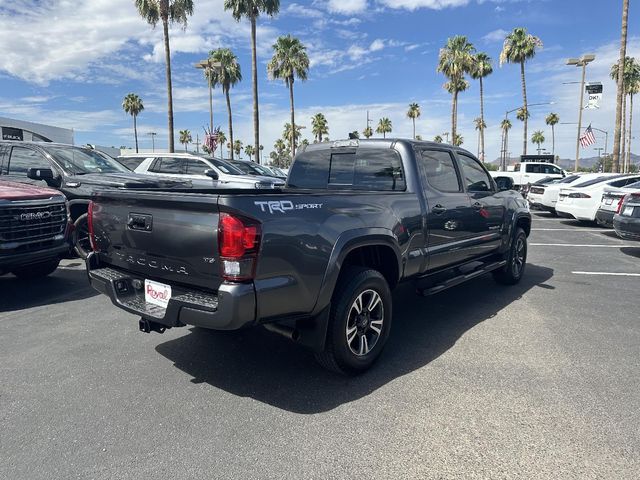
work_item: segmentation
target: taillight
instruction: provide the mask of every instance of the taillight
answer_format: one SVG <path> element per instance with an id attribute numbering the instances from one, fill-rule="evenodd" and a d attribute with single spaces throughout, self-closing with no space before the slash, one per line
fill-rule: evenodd
<path id="1" fill-rule="evenodd" d="M 621 212 L 623 204 L 626 198 L 626 196 L 622 196 L 624 197 L 621 197 L 618 203 L 616 211 L 616 214 L 618 214 Z"/>
<path id="2" fill-rule="evenodd" d="M 591 198 L 591 196 L 587 194 L 583 193 L 571 193 L 567 196 L 569 196 L 569 198 Z"/>
<path id="3" fill-rule="evenodd" d="M 255 275 L 255 269 L 261 234 L 260 223 L 226 213 L 221 213 L 219 219 L 218 232 L 218 241 L 222 275 L 225 280 L 234 281 L 251 280 Z"/>
<path id="4" fill-rule="evenodd" d="M 88 206 L 87 227 L 88 225 L 89 236 L 91 247 L 93 251 L 99 251 L 95 237 L 93 224 L 93 220 L 94 210 L 95 206 L 93 201 L 90 201 Z"/>

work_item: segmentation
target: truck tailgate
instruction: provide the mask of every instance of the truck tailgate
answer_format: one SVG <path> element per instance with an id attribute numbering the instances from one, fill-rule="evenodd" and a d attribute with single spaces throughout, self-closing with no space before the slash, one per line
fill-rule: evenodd
<path id="1" fill-rule="evenodd" d="M 217 229 L 218 225 L 218 195 L 209 195 L 167 192 L 145 192 L 109 191 L 98 195 L 95 199 L 93 211 L 93 227 L 101 263 L 134 272 L 151 280 L 156 279 L 166 283 L 184 283 L 209 290 L 216 290 L 222 281 L 219 270 Z"/>

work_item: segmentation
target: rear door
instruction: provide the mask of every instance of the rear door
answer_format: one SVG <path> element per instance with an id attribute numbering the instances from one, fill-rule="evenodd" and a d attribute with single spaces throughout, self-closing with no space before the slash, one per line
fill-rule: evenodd
<path id="1" fill-rule="evenodd" d="M 472 236 L 472 222 L 474 217 L 468 195 L 464 190 L 459 169 L 450 150 L 431 147 L 418 150 L 416 156 L 424 194 L 427 201 L 426 225 L 427 231 L 427 242 L 426 246 L 429 257 L 429 271 L 464 261 L 469 257 L 468 247 Z"/>

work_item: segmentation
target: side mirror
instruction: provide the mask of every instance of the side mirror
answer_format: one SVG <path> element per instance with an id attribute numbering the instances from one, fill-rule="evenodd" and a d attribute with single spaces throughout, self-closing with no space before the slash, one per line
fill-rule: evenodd
<path id="1" fill-rule="evenodd" d="M 207 176 L 215 180 L 217 180 L 219 179 L 219 175 L 218 174 L 215 170 L 211 169 L 208 169 L 203 173 Z"/>
<path id="2" fill-rule="evenodd" d="M 502 191 L 513 190 L 514 188 L 514 182 L 512 178 L 510 177 L 503 176 L 499 176 L 494 178 L 495 181 L 497 185 L 498 191 Z"/>
<path id="3" fill-rule="evenodd" d="M 53 171 L 49 168 L 29 168 L 27 171 L 27 178 L 35 180 L 41 180 L 48 181 L 53 179 L 54 177 Z"/>

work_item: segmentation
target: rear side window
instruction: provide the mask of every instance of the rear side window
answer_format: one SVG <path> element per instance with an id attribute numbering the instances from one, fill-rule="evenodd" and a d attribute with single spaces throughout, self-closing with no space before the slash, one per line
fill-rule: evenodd
<path id="1" fill-rule="evenodd" d="M 182 159 L 178 158 L 166 157 L 162 157 L 157 159 L 149 170 L 155 173 L 174 174 L 183 174 L 182 165 Z"/>
<path id="2" fill-rule="evenodd" d="M 44 158 L 42 154 L 28 148 L 20 147 L 13 147 L 9 163 L 9 174 L 16 175 L 26 174 L 29 168 L 51 168 L 49 161 Z"/>
<path id="3" fill-rule="evenodd" d="M 461 188 L 460 179 L 450 152 L 433 150 L 422 150 L 419 159 L 422 165 L 428 184 L 440 192 L 460 192 Z"/>
<path id="4" fill-rule="evenodd" d="M 331 154 L 329 149 L 324 150 L 312 151 L 305 151 L 297 156 L 291 168 L 288 182 L 288 186 L 292 188 L 311 189 L 326 189 L 329 178 L 329 170 L 331 159 Z"/>
<path id="5" fill-rule="evenodd" d="M 545 174 L 562 174 L 561 170 L 555 166 L 551 164 L 546 164 L 542 165 L 538 164 L 526 164 L 526 173 Z"/>
<path id="6" fill-rule="evenodd" d="M 634 183 L 638 181 L 640 179 L 637 177 L 627 177 L 629 178 L 624 178 L 610 184 L 610 185 L 614 187 L 619 188 L 625 187 Z"/>

